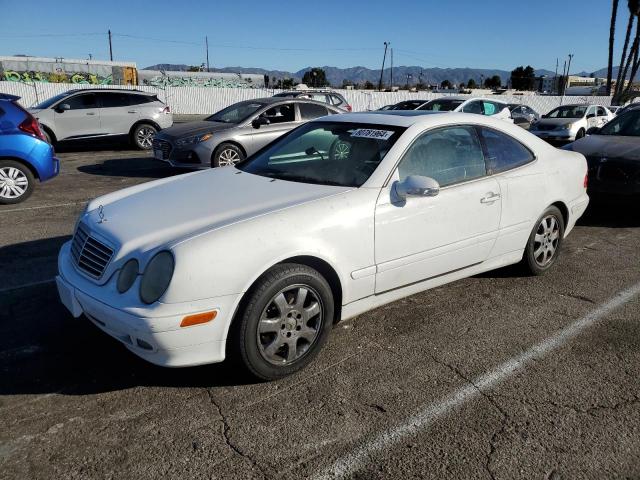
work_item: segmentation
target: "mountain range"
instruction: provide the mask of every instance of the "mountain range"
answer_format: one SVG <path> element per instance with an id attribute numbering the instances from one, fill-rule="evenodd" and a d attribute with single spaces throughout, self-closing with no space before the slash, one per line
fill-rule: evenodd
<path id="1" fill-rule="evenodd" d="M 511 75 L 510 71 L 495 69 L 457 68 L 424 68 L 417 66 L 399 66 L 393 68 L 393 85 L 405 85 L 409 74 L 410 83 L 415 84 L 421 79 L 424 84 L 439 84 L 446 79 L 455 84 L 473 79 L 479 84 L 481 79 L 497 75 L 501 77 L 503 84 L 507 82 Z M 361 84 L 368 81 L 376 85 L 380 78 L 380 71 L 363 67 L 340 68 L 328 66 L 323 66 L 327 79 L 332 86 L 340 88 L 345 80 L 354 84 Z M 309 71 L 313 67 L 307 67 L 295 72 L 290 72 L 278 70 L 268 70 L 260 68 L 237 67 L 211 68 L 215 72 L 253 74 L 263 74 L 276 79 L 291 78 L 300 82 L 305 72 Z M 149 70 L 180 71 L 188 71 L 190 65 L 180 64 L 157 64 L 145 68 Z M 607 68 L 603 68 L 594 72 L 580 72 L 575 75 L 588 76 L 592 74 L 597 77 L 606 77 Z M 385 68 L 383 76 L 384 83 L 390 85 L 391 68 Z M 537 76 L 543 75 L 554 76 L 555 72 L 543 69 L 534 70 Z M 614 70 L 614 79 L 617 72 L 617 66 Z"/>

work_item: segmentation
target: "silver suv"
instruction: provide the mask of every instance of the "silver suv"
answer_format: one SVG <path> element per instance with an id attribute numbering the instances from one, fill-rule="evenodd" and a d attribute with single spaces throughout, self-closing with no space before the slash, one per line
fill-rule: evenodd
<path id="1" fill-rule="evenodd" d="M 168 106 L 159 100 L 155 94 L 134 90 L 102 89 L 80 89 L 64 92 L 41 103 L 28 110 L 40 121 L 43 132 L 51 144 L 61 141 L 108 137 L 127 136 L 132 144 L 139 149 L 151 149 L 153 138 L 157 131 L 172 126 L 173 118 Z"/>

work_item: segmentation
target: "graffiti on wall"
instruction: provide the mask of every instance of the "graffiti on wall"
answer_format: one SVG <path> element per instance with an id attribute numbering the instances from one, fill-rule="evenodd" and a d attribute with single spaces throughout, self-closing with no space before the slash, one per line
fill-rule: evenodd
<path id="1" fill-rule="evenodd" d="M 138 70 L 138 76 L 139 84 L 161 88 L 172 87 L 236 88 L 243 88 L 247 89 L 260 88 L 264 86 L 264 76 L 260 75 L 245 75 L 229 73 L 215 72 L 174 72 L 151 70 Z"/>
<path id="2" fill-rule="evenodd" d="M 31 70 L 27 71 L 4 70 L 3 72 L 0 72 L 0 80 L 15 82 L 38 83 L 66 83 L 79 84 L 102 85 L 109 85 L 113 84 L 113 78 L 111 74 L 104 76 L 96 74 L 84 72 L 67 72 L 57 68 L 55 72 L 44 72 Z"/>

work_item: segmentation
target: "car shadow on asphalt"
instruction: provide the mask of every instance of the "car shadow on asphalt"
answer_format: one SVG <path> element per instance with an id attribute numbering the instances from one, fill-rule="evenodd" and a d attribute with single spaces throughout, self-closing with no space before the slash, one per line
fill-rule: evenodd
<path id="1" fill-rule="evenodd" d="M 584 215 L 578 220 L 577 225 L 587 227 L 626 228 L 633 228 L 640 227 L 640 198 L 634 198 L 604 199 L 592 198 L 588 207 Z"/>
<path id="2" fill-rule="evenodd" d="M 84 317 L 74 318 L 59 301 L 54 278 L 57 272 L 57 257 L 60 247 L 71 237 L 60 236 L 0 247 L 0 271 L 9 281 L 0 283 L 0 395 L 44 394 L 53 393 L 80 395 L 119 390 L 140 386 L 191 387 L 212 387 L 256 383 L 239 369 L 228 363 L 181 369 L 170 369 L 155 366 L 138 358 L 119 342 L 101 331 Z"/>
<path id="3" fill-rule="evenodd" d="M 130 158 L 111 159 L 98 163 L 76 167 L 80 172 L 93 175 L 116 177 L 145 178 L 163 178 L 182 174 L 190 172 L 190 170 L 175 168 L 161 161 L 148 157 L 134 157 Z"/>
<path id="4" fill-rule="evenodd" d="M 96 138 L 84 140 L 79 140 L 63 141 L 55 143 L 55 151 L 58 153 L 72 153 L 81 152 L 104 151 L 122 151 L 134 149 L 127 136 L 121 136 L 123 137 Z"/>

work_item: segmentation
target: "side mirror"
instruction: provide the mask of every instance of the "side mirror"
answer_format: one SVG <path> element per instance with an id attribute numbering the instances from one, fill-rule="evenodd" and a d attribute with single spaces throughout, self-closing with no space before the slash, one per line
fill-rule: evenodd
<path id="1" fill-rule="evenodd" d="M 71 109 L 70 105 L 66 103 L 62 103 L 57 106 L 56 109 L 57 112 L 62 113 L 65 111 L 71 110 Z"/>
<path id="2" fill-rule="evenodd" d="M 600 128 L 596 127 L 592 127 L 588 129 L 587 128 L 586 134 L 591 135 L 597 134 L 600 132 Z"/>
<path id="3" fill-rule="evenodd" d="M 547 114 L 544 114 L 540 117 L 543 118 L 549 118 Z"/>
<path id="4" fill-rule="evenodd" d="M 586 118 L 589 119 L 594 118 L 596 115 L 593 113 L 589 114 L 587 114 Z"/>
<path id="5" fill-rule="evenodd" d="M 394 188 L 397 196 L 404 199 L 411 196 L 420 197 L 433 197 L 439 195 L 440 186 L 438 182 L 432 178 L 416 175 L 410 175 L 402 181 L 399 181 L 394 184 Z"/>
<path id="6" fill-rule="evenodd" d="M 263 125 L 268 125 L 271 123 L 270 122 L 267 118 L 263 117 L 259 117 L 255 119 L 254 119 L 251 124 L 252 124 L 253 128 L 258 129 Z"/>

